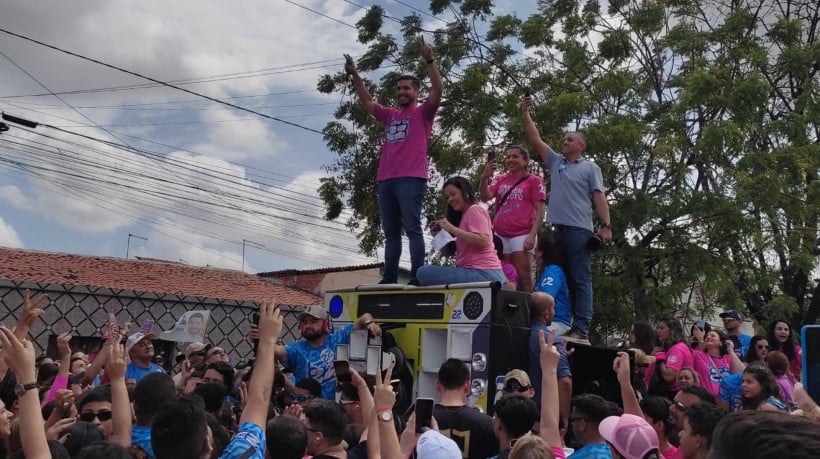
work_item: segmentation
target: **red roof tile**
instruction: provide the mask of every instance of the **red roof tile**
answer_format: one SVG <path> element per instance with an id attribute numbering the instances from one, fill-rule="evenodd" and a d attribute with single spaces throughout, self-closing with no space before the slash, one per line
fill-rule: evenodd
<path id="1" fill-rule="evenodd" d="M 304 291 L 270 283 L 255 276 L 238 271 L 205 267 L 198 267 L 152 259 L 132 260 L 109 257 L 99 257 L 6 248 L 0 246 L 0 278 L 9 280 L 118 289 L 228 300 L 255 301 L 271 300 L 277 303 L 297 306 L 323 303 L 321 297 Z"/>
<path id="2" fill-rule="evenodd" d="M 380 268 L 384 266 L 383 262 L 352 266 L 334 267 L 322 268 L 310 270 L 302 270 L 290 269 L 258 273 L 257 275 L 261 277 L 277 277 L 299 275 L 322 274 L 328 273 L 343 272 L 363 270 L 376 268 Z"/>

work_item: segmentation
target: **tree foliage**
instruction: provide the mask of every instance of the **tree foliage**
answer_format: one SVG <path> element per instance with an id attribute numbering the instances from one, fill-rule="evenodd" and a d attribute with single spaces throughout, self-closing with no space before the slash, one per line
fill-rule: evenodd
<path id="1" fill-rule="evenodd" d="M 585 129 L 589 140 L 588 156 L 601 166 L 610 199 L 616 243 L 594 257 L 595 331 L 608 335 L 635 319 L 670 315 L 677 304 L 684 301 L 700 314 L 717 306 L 742 309 L 763 321 L 786 315 L 796 327 L 819 316 L 818 257 L 812 254 L 820 222 L 820 49 L 820 7 L 815 0 L 609 0 L 605 12 L 597 0 L 541 0 L 531 16 L 495 15 L 490 0 L 431 0 L 429 7 L 433 16 L 451 12 L 455 19 L 434 30 L 423 30 L 420 15 L 405 17 L 398 25 L 381 19 L 382 10 L 374 10 L 358 23 L 360 41 L 369 47 L 357 64 L 380 78 L 367 84 L 379 102 L 393 103 L 396 77 L 404 72 L 426 77 L 415 38 L 419 34 L 432 41 L 445 82 L 444 100 L 430 145 L 431 173 L 436 178 L 459 174 L 477 177 L 488 149 L 526 140 L 520 118 L 520 98 L 527 87 L 536 99 L 533 115 L 546 141 L 558 142 L 564 130 Z M 374 182 L 383 129 L 354 102 L 343 104 L 324 132 L 329 149 L 339 154 L 321 188 L 330 219 L 338 217 L 343 205 L 353 210 L 348 225 L 360 235 L 361 249 L 370 254 L 382 243 Z M 353 94 L 343 73 L 321 78 L 319 91 Z M 429 210 L 441 209 L 434 178 L 427 201 Z"/>

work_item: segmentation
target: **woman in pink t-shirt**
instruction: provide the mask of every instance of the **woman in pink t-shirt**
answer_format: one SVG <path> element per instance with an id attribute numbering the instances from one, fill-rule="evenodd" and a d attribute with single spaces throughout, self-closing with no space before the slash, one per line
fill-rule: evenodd
<path id="1" fill-rule="evenodd" d="M 417 279 L 421 285 L 442 285 L 456 283 L 495 281 L 505 284 L 506 279 L 494 247 L 491 221 L 487 210 L 476 203 L 472 185 L 465 177 L 453 177 L 444 182 L 443 193 L 447 203 L 447 218 L 436 221 L 433 231 L 444 230 L 456 238 L 456 266 L 425 265 L 418 270 Z"/>
<path id="2" fill-rule="evenodd" d="M 693 349 L 692 354 L 695 369 L 698 373 L 701 385 L 713 395 L 717 396 L 721 380 L 730 374 L 742 372 L 745 367 L 733 349 L 728 348 L 732 342 L 722 332 L 712 329 L 705 333 L 696 326 L 693 330 L 694 336 L 699 344 L 697 348 Z"/>
<path id="3" fill-rule="evenodd" d="M 657 377 L 652 377 L 650 381 L 649 393 L 653 395 L 664 395 L 668 396 L 678 391 L 679 387 L 676 379 L 678 371 L 685 367 L 693 367 L 692 355 L 689 347 L 684 340 L 682 326 L 677 320 L 670 318 L 661 318 L 656 327 L 657 337 L 663 351 L 655 353 L 656 361 L 656 369 Z"/>
<path id="4" fill-rule="evenodd" d="M 789 322 L 783 319 L 772 322 L 769 328 L 767 336 L 771 351 L 779 351 L 784 353 L 789 360 L 789 368 L 792 376 L 795 381 L 799 381 L 801 376 L 802 364 L 802 349 L 795 341 L 793 330 Z"/>

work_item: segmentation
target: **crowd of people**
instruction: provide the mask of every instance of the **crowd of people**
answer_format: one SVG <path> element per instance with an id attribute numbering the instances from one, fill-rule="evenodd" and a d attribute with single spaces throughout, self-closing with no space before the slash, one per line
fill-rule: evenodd
<path id="1" fill-rule="evenodd" d="M 284 346 L 277 344 L 284 319 L 274 304 L 261 304 L 258 323 L 248 334 L 259 342 L 253 365 L 230 365 L 229 350 L 203 343 L 191 343 L 171 373 L 156 363 L 151 335 L 140 331 L 127 335 L 125 325 L 109 323 L 98 351 L 90 356 L 73 351 L 68 333 L 57 336 L 57 359 L 36 357 L 28 331 L 42 311 L 26 292 L 20 320 L 13 328 L 0 327 L 3 381 L 0 385 L 0 458 L 304 458 L 450 458 L 454 459 L 517 458 L 725 458 L 816 457 L 820 450 L 820 410 L 791 371 L 788 356 L 765 343 L 779 340 L 780 321 L 772 327 L 773 337 L 734 337 L 750 346 L 742 359 L 725 332 L 696 323 L 687 341 L 677 319 L 662 319 L 654 329 L 644 321 L 634 324 L 628 349 L 620 352 L 611 366 L 620 387 L 621 405 L 590 392 L 572 396 L 572 379 L 563 342 L 551 328 L 554 302 L 549 293 L 533 293 L 529 368 L 508 371 L 500 394 L 492 403 L 492 417 L 469 405 L 471 378 L 469 363 L 451 358 L 442 363 L 437 376 L 437 397 L 430 422 L 416 425 L 415 413 L 405 421 L 395 407 L 397 397 L 389 369 L 371 375 L 351 371 L 349 380 L 340 381 L 322 362 L 335 359 L 335 345 L 347 343 L 354 328 L 378 337 L 383 331 L 367 313 L 339 331 L 328 328 L 329 318 L 320 306 L 308 308 L 300 316 L 301 340 Z M 738 313 L 729 310 L 724 317 L 726 329 L 732 329 Z M 740 374 L 740 385 L 726 382 Z M 793 342 L 784 345 L 801 354 Z"/>

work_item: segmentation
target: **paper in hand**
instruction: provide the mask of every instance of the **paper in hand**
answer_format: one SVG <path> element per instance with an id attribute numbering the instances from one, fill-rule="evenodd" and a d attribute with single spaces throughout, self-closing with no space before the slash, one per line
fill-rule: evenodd
<path id="1" fill-rule="evenodd" d="M 442 250 L 448 243 L 456 239 L 447 231 L 442 229 L 442 230 L 438 232 L 435 236 L 432 241 L 432 245 L 435 250 L 438 251 Z"/>

